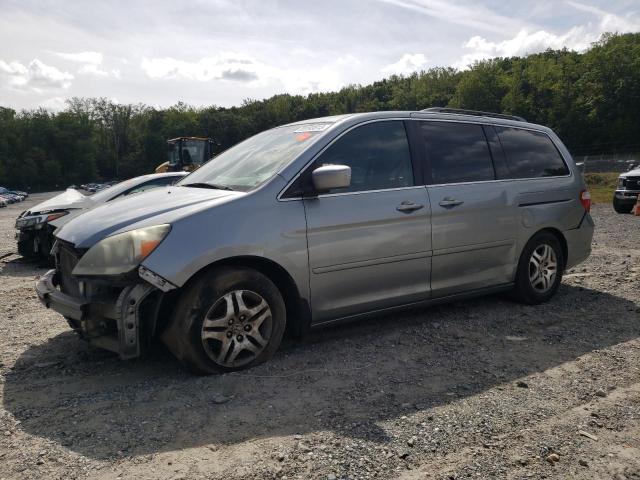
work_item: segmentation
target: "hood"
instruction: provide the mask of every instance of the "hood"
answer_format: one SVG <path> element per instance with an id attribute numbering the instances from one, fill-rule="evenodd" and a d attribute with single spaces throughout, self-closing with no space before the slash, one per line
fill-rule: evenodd
<path id="1" fill-rule="evenodd" d="M 84 208 L 92 203 L 89 197 L 85 196 L 76 190 L 74 189 L 67 189 L 66 191 L 32 207 L 25 214 L 25 216 L 39 213 L 47 211 L 74 208 Z"/>
<path id="2" fill-rule="evenodd" d="M 636 168 L 634 169 L 620 174 L 620 176 L 626 177 L 629 176 L 640 176 L 640 168 Z"/>
<path id="3" fill-rule="evenodd" d="M 168 187 L 154 189 L 150 191 L 103 204 L 84 213 L 72 219 L 58 230 L 55 235 L 59 239 L 70 242 L 77 248 L 88 248 L 104 238 L 114 233 L 144 226 L 157 224 L 170 223 L 192 212 L 213 206 L 244 194 L 240 192 L 184 187 Z"/>

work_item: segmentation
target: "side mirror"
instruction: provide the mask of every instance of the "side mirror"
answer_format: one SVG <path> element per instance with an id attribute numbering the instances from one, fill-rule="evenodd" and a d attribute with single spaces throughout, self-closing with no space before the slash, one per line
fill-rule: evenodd
<path id="1" fill-rule="evenodd" d="M 341 188 L 345 188 L 351 186 L 351 167 L 344 165 L 324 165 L 313 170 L 312 175 L 312 182 L 316 191 L 324 191 Z"/>

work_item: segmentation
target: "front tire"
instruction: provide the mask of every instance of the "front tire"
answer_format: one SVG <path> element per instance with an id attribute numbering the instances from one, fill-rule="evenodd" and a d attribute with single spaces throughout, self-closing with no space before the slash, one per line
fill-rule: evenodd
<path id="1" fill-rule="evenodd" d="M 625 203 L 620 202 L 618 198 L 613 197 L 613 207 L 616 213 L 621 214 L 630 214 L 633 208 L 633 204 Z"/>
<path id="2" fill-rule="evenodd" d="M 539 304 L 547 301 L 554 296 L 561 282 L 565 261 L 563 251 L 557 237 L 551 233 L 543 231 L 535 235 L 527 242 L 521 254 L 518 264 L 513 296 L 519 302 L 532 305 Z"/>
<path id="3" fill-rule="evenodd" d="M 277 287 L 264 275 L 252 269 L 241 267 L 219 267 L 205 272 L 191 282 L 178 300 L 171 324 L 163 334 L 162 339 L 172 353 L 188 368 L 198 373 L 206 374 L 230 372 L 252 367 L 264 362 L 273 355 L 281 343 L 286 323 L 286 309 L 282 296 Z"/>

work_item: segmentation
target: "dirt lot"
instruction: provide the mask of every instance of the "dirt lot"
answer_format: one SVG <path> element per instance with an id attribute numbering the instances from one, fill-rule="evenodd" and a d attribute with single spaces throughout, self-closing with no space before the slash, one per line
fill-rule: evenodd
<path id="1" fill-rule="evenodd" d="M 41 307 L 32 289 L 35 280 L 44 270 L 12 254 L 0 260 L 0 478 L 65 478 L 277 479 L 570 478 L 640 479 L 640 217 L 614 215 L 609 205 L 597 205 L 592 213 L 598 226 L 591 259 L 566 275 L 559 293 L 551 303 L 535 307 L 518 305 L 498 296 L 414 311 L 316 332 L 306 343 L 287 342 L 270 363 L 246 372 L 202 378 L 188 374 L 161 348 L 141 360 L 122 362 L 110 354 L 90 347 L 75 337 L 59 315 Z M 13 242 L 13 220 L 24 205 L 0 209 L 0 248 Z"/>

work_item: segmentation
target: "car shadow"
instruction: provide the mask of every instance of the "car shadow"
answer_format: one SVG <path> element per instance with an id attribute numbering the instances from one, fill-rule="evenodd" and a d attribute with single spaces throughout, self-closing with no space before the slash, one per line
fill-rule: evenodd
<path id="1" fill-rule="evenodd" d="M 0 259 L 0 271 L 3 276 L 18 277 L 26 277 L 37 278 L 48 270 L 52 268 L 52 264 L 40 259 L 28 259 L 23 257 L 16 253 L 10 253 L 5 257 Z"/>
<path id="2" fill-rule="evenodd" d="M 4 408 L 15 416 L 24 432 L 60 443 L 71 450 L 93 458 L 108 459 L 123 455 L 140 455 L 214 444 L 230 444 L 252 439 L 333 430 L 343 435 L 381 442 L 390 441 L 380 422 L 461 399 L 537 372 L 541 372 L 592 351 L 640 337 L 640 326 L 633 302 L 617 296 L 585 288 L 563 285 L 552 302 L 538 306 L 519 305 L 496 296 L 419 309 L 330 328 L 313 333 L 305 343 L 288 340 L 269 363 L 244 372 L 199 378 L 184 371 L 164 349 L 157 348 L 144 358 L 124 363 L 109 353 L 88 347 L 70 332 L 55 336 L 45 343 L 31 346 L 5 374 Z"/>

